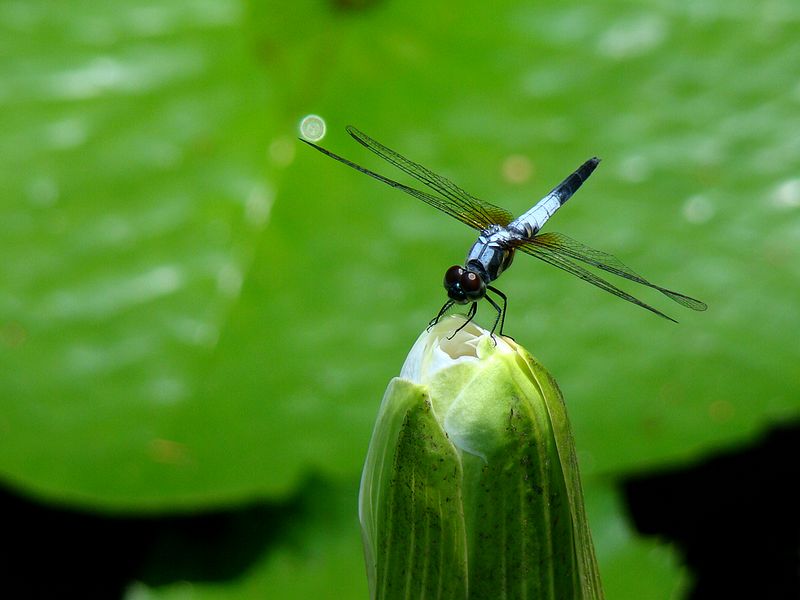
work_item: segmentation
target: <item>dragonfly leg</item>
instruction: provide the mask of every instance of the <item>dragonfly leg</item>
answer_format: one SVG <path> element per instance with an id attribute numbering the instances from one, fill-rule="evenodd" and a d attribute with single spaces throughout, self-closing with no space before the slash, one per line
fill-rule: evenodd
<path id="1" fill-rule="evenodd" d="M 490 290 L 499 296 L 502 300 L 503 305 L 502 309 L 492 300 L 487 295 L 487 299 L 498 311 L 498 319 L 500 324 L 499 333 L 503 337 L 504 321 L 507 309 L 507 298 L 505 294 L 498 289 L 492 286 L 487 286 L 489 290 Z M 497 325 L 497 320 L 492 331 L 493 333 Z"/>
<path id="2" fill-rule="evenodd" d="M 433 326 L 437 324 L 444 314 L 453 306 L 454 302 L 453 300 L 448 300 L 443 306 L 438 313 L 436 317 L 431 320 L 428 325 L 427 330 L 430 330 Z"/>
<path id="3" fill-rule="evenodd" d="M 497 316 L 494 324 L 490 332 L 490 335 L 495 345 L 497 344 L 496 339 L 494 335 L 495 330 L 497 329 L 498 323 L 500 323 L 503 313 L 503 311 L 497 303 L 487 295 L 485 298 L 495 309 L 497 312 Z M 502 335 L 502 325 L 500 331 L 501 331 L 500 335 Z"/>
<path id="4" fill-rule="evenodd" d="M 455 330 L 448 338 L 450 340 L 454 338 L 456 334 L 469 324 L 469 323 L 474 317 L 477 311 L 477 302 L 473 302 L 470 307 L 467 313 L 467 317 L 466 321 Z"/>

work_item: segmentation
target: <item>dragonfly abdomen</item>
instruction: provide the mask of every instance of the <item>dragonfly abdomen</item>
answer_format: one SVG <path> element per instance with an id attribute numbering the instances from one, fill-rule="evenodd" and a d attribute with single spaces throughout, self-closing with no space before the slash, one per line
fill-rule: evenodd
<path id="1" fill-rule="evenodd" d="M 595 157 L 586 161 L 575 171 L 566 178 L 549 193 L 530 209 L 508 225 L 508 229 L 528 239 L 532 238 L 567 200 L 573 195 L 588 178 L 601 161 Z"/>

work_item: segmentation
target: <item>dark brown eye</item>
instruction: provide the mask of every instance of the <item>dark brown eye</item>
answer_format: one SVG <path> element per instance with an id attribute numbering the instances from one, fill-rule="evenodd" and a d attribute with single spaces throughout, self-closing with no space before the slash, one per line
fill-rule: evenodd
<path id="1" fill-rule="evenodd" d="M 483 297 L 486 292 L 486 285 L 480 275 L 471 271 L 465 271 L 461 274 L 460 285 L 469 300 L 477 300 Z"/>
<path id="2" fill-rule="evenodd" d="M 460 281 L 462 289 L 468 294 L 479 291 L 483 286 L 483 281 L 476 273 L 470 272 L 466 272 L 461 275 Z"/>
<path id="3" fill-rule="evenodd" d="M 444 278 L 444 286 L 449 289 L 461 280 L 462 274 L 464 270 L 461 266 L 456 265 L 449 268 L 446 272 Z"/>

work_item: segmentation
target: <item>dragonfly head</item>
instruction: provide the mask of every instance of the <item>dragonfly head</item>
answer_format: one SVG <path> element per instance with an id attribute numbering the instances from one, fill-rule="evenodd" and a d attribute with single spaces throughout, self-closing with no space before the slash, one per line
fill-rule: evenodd
<path id="1" fill-rule="evenodd" d="M 447 291 L 449 298 L 458 304 L 466 304 L 470 302 L 476 302 L 485 296 L 486 292 L 486 285 L 480 274 L 474 271 L 456 265 L 449 268 L 446 272 L 444 278 L 444 286 Z"/>

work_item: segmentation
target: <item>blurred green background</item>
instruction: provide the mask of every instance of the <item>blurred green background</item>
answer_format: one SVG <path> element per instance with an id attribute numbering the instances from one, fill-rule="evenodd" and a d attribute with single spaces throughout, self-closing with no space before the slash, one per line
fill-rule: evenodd
<path id="1" fill-rule="evenodd" d="M 562 386 L 573 422 L 593 532 L 608 598 L 678 598 L 690 581 L 673 549 L 633 534 L 613 483 L 623 475 L 692 462 L 712 451 L 735 446 L 800 413 L 800 312 L 797 308 L 800 252 L 800 7 L 793 0 L 668 2 L 410 2 L 354 0 L 285 3 L 212 0 L 163 2 L 1 0 L 0 12 L 0 474 L 7 488 L 46 503 L 117 515 L 189 514 L 256 503 L 301 506 L 235 580 L 129 584 L 128 598 L 363 598 L 367 595 L 355 506 L 360 469 L 382 392 L 419 333 L 443 303 L 442 272 L 462 260 L 475 234 L 437 211 L 329 160 L 297 141 L 297 124 L 306 113 L 320 114 L 329 127 L 323 146 L 392 177 L 407 181 L 345 135 L 349 123 L 488 200 L 520 214 L 590 155 L 604 158 L 593 177 L 547 227 L 614 254 L 651 280 L 708 302 L 708 313 L 692 313 L 647 290 L 634 291 L 681 322 L 671 324 L 526 256 L 499 282 L 510 298 L 506 329 L 548 367 Z M 488 325 L 492 310 L 482 306 L 478 320 Z"/>

